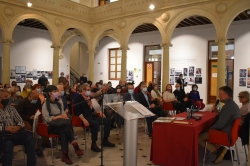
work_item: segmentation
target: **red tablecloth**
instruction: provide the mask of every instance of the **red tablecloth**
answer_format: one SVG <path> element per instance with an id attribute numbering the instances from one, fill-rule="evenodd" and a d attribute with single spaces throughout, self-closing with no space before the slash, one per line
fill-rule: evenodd
<path id="1" fill-rule="evenodd" d="M 211 112 L 200 112 L 197 114 L 204 114 L 201 120 L 195 122 L 195 119 L 187 120 L 182 120 L 185 122 L 189 122 L 193 125 L 166 123 L 153 123 L 153 133 L 151 147 L 151 155 L 150 159 L 154 164 L 166 166 L 198 166 L 198 137 L 199 133 L 208 128 L 213 124 L 215 118 L 215 114 Z M 186 113 L 182 113 L 175 116 L 176 117 L 186 117 Z"/>

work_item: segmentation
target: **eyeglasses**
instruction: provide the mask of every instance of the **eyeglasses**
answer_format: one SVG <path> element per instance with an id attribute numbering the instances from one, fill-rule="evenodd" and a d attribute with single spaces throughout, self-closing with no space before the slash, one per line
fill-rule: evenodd
<path id="1" fill-rule="evenodd" d="M 237 96 L 240 98 L 244 98 L 244 96 Z"/>

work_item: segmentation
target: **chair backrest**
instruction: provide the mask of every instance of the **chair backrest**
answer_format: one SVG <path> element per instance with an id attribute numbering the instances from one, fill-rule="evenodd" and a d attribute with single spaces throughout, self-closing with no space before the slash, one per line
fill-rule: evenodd
<path id="1" fill-rule="evenodd" d="M 233 146 L 234 145 L 238 138 L 239 127 L 241 119 L 242 118 L 237 118 L 237 120 L 236 118 L 232 127 L 231 134 L 231 146 Z"/>
<path id="2" fill-rule="evenodd" d="M 163 110 L 174 110 L 173 103 L 165 102 L 163 102 Z"/>

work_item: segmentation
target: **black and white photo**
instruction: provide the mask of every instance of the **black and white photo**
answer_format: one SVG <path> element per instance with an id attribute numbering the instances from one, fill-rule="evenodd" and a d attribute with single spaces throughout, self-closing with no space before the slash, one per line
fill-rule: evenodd
<path id="1" fill-rule="evenodd" d="M 239 86 L 246 86 L 246 78 L 239 78 Z"/>
<path id="2" fill-rule="evenodd" d="M 202 77 L 195 77 L 195 84 L 202 84 Z"/>
<path id="3" fill-rule="evenodd" d="M 174 77 L 170 77 L 170 84 L 173 85 L 174 85 L 175 81 L 175 78 Z"/>
<path id="4" fill-rule="evenodd" d="M 175 74 L 175 68 L 170 68 L 170 76 L 174 76 Z"/>
<path id="5" fill-rule="evenodd" d="M 189 69 L 189 76 L 194 76 L 194 66 L 190 66 Z"/>
<path id="6" fill-rule="evenodd" d="M 194 81 L 194 77 L 189 77 L 188 80 L 188 84 L 190 85 L 194 84 L 195 80 Z"/>
<path id="7" fill-rule="evenodd" d="M 247 70 L 245 69 L 239 69 L 239 73 L 240 77 L 246 77 Z"/>
<path id="8" fill-rule="evenodd" d="M 201 68 L 196 68 L 196 76 L 201 76 Z"/>
<path id="9" fill-rule="evenodd" d="M 183 76 L 187 76 L 188 72 L 188 68 L 183 68 Z"/>
<path id="10" fill-rule="evenodd" d="M 180 76 L 178 75 L 182 74 L 182 71 L 180 70 L 175 70 L 175 76 Z"/>

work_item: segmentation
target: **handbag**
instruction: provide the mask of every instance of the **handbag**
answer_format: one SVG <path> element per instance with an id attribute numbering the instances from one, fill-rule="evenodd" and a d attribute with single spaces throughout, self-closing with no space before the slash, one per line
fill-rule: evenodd
<path id="1" fill-rule="evenodd" d="M 71 125 L 72 117 L 71 115 L 67 114 L 67 115 L 69 119 L 64 119 L 60 118 L 60 119 L 53 120 L 47 124 L 50 126 L 55 127 L 57 127 Z"/>

